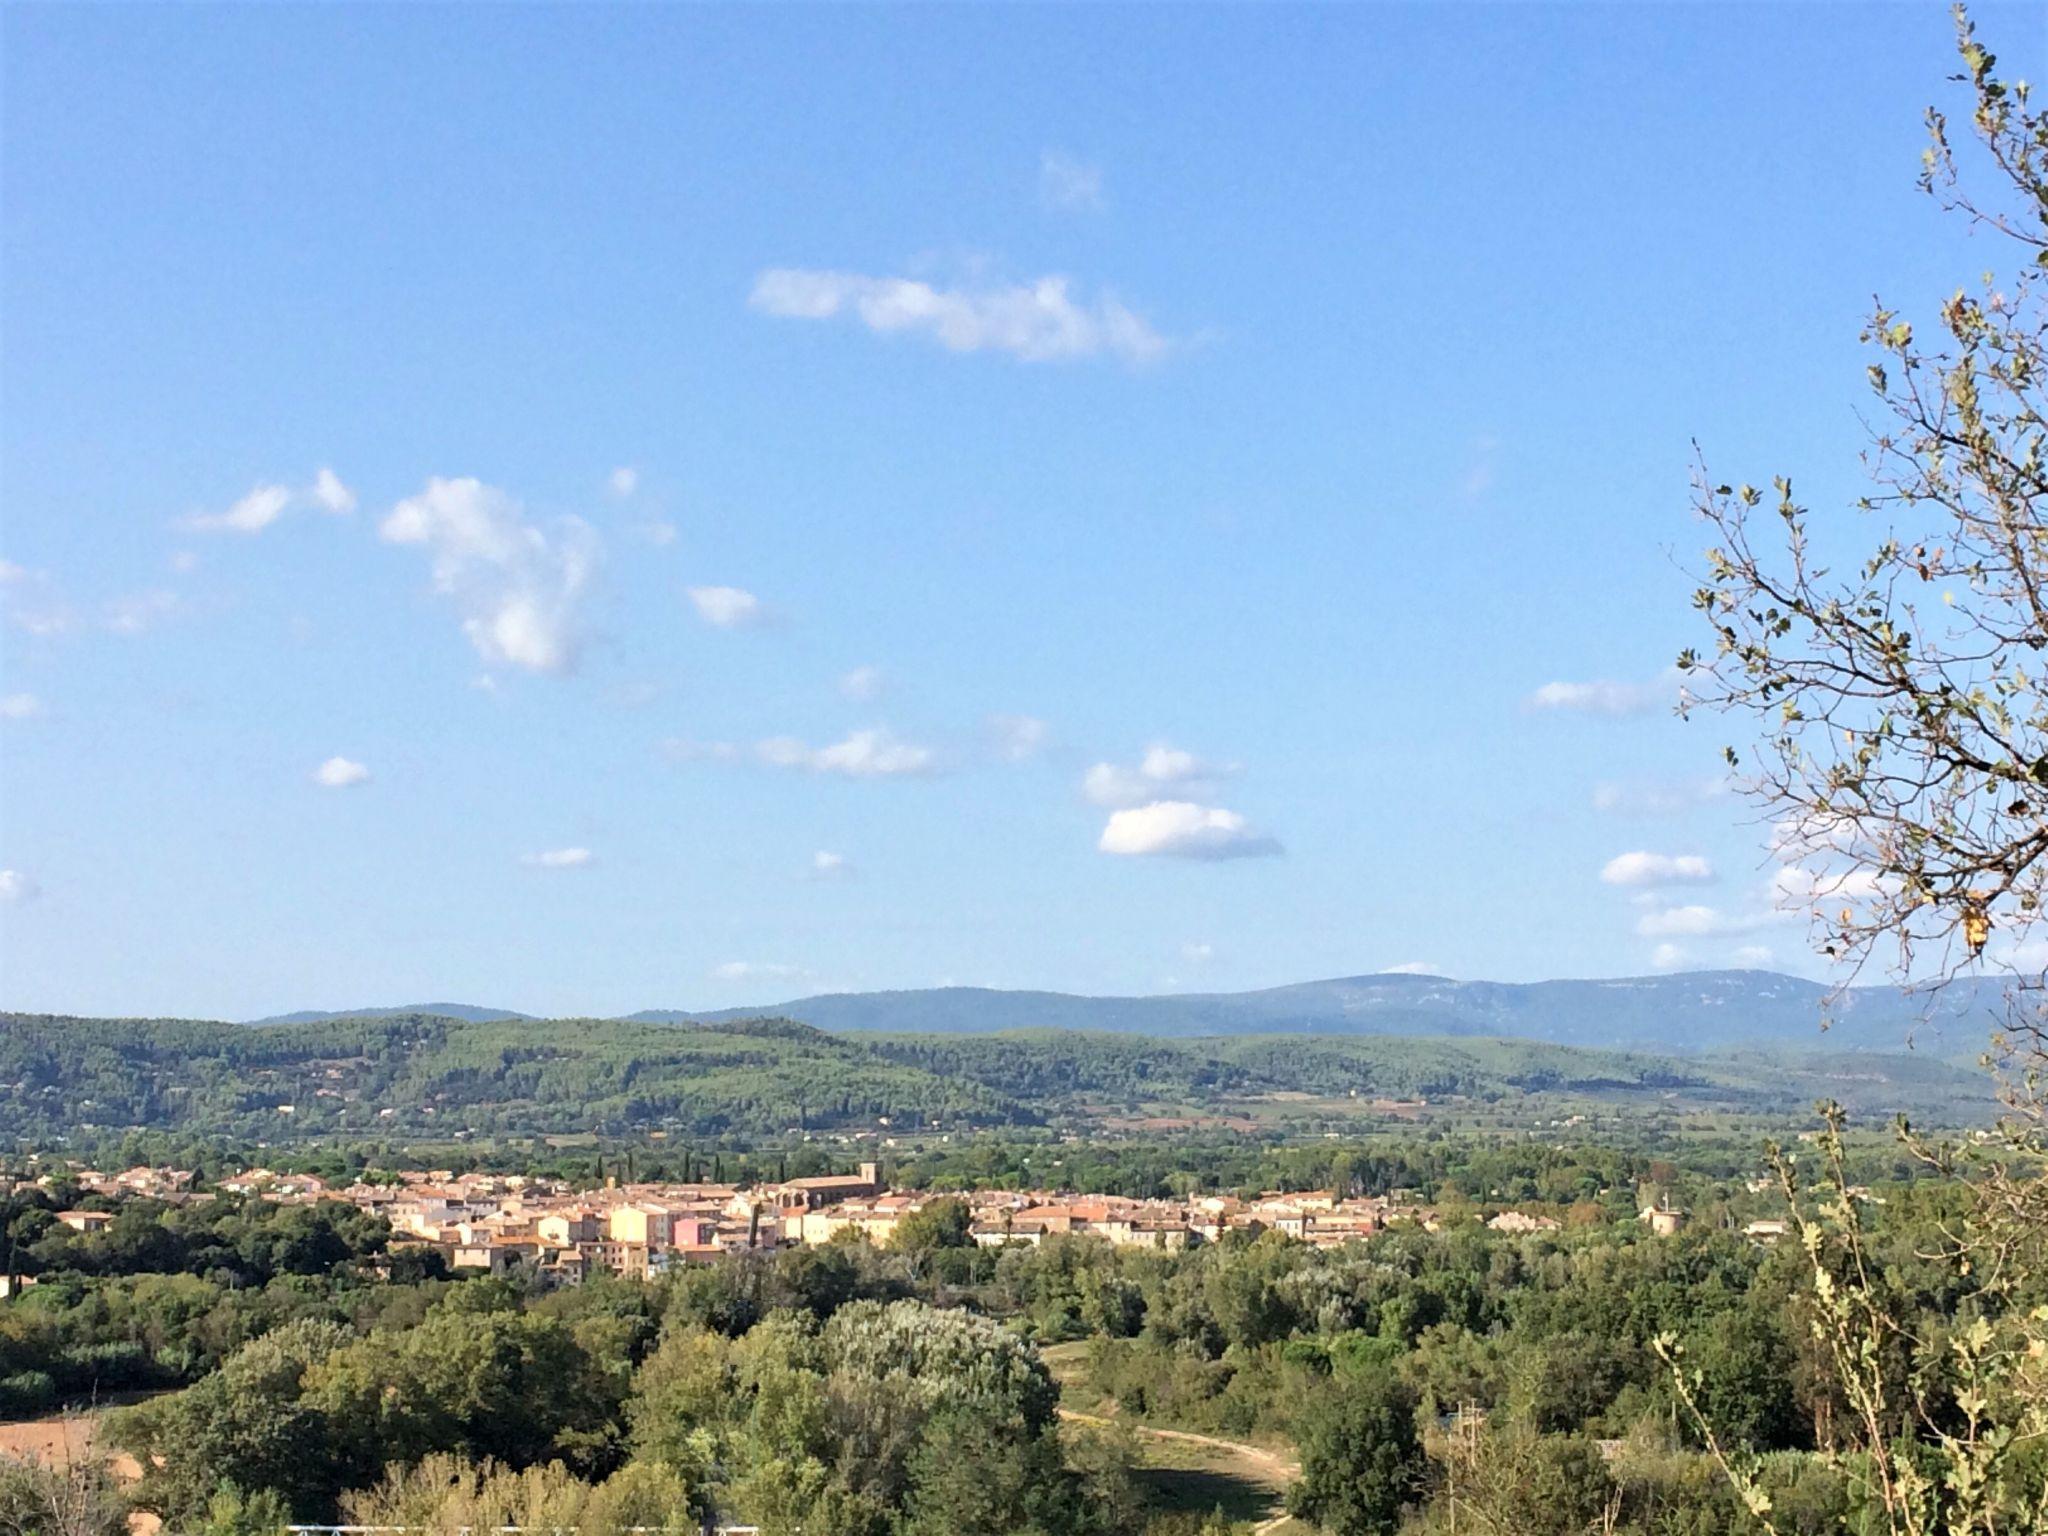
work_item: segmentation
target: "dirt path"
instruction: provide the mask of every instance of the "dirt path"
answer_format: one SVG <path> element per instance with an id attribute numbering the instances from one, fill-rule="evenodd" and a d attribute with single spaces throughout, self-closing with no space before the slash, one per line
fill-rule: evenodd
<path id="1" fill-rule="evenodd" d="M 1223 1454 L 1242 1465 L 1246 1478 L 1272 1488 L 1274 1506 L 1283 1505 L 1287 1486 L 1300 1476 L 1300 1465 L 1287 1455 L 1252 1444 L 1205 1434 L 1136 1423 L 1109 1415 L 1091 1414 L 1063 1407 L 1057 1409 L 1061 1420 L 1098 1427 L 1123 1426 L 1142 1439 L 1192 1446 Z M 1270 1536 L 1292 1521 L 1282 1507 L 1276 1513 L 1252 1525 L 1253 1536 Z"/>
<path id="2" fill-rule="evenodd" d="M 1061 1419 L 1101 1427 L 1123 1424 L 1139 1436 L 1203 1446 L 1227 1452 L 1263 1464 L 1276 1476 L 1292 1481 L 1300 1475 L 1299 1464 L 1279 1453 L 1245 1442 L 1239 1442 L 1199 1433 L 1133 1423 L 1108 1416 L 1089 1414 L 1062 1407 L 1057 1410 Z"/>

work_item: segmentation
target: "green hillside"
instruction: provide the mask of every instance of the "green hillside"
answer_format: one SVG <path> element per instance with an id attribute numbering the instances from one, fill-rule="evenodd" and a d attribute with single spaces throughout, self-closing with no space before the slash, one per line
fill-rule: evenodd
<path id="1" fill-rule="evenodd" d="M 1569 1103 L 1802 1115 L 1816 1097 L 1836 1097 L 1864 1116 L 1907 1110 L 1924 1119 L 1979 1119 L 1988 1097 L 1981 1077 L 1928 1057 L 1848 1052 L 1745 1051 L 1683 1057 L 1482 1038 L 1258 1035 L 1191 1040 L 1039 1030 L 989 1035 L 834 1035 L 785 1019 L 680 1026 L 597 1020 L 460 1020 L 418 1014 L 260 1027 L 193 1021 L 103 1020 L 0 1014 L 0 1124 L 19 1140 L 135 1127 L 288 1141 L 334 1135 L 425 1136 L 654 1131 L 767 1138 L 794 1128 L 1081 1125 L 1111 1113 L 1337 1116 L 1385 1099 L 1520 1106 Z"/>

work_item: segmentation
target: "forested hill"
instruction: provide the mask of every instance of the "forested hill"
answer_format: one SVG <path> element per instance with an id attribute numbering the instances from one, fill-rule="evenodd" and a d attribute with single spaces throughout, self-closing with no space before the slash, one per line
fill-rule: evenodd
<path id="1" fill-rule="evenodd" d="M 1679 1056 L 1472 1037 L 1248 1036 L 1194 1040 L 1052 1031 L 981 1034 L 831 1034 L 789 1019 L 670 1025 L 611 1020 L 465 1020 L 419 1015 L 269 1026 L 0 1014 L 0 1137 L 12 1142 L 140 1128 L 263 1139 L 432 1137 L 667 1131 L 761 1139 L 800 1129 L 1098 1125 L 1197 1114 L 1279 1129 L 1316 1130 L 1353 1121 L 1377 1100 L 1424 1100 L 1522 1116 L 1600 1107 L 1647 1112 L 1717 1109 L 1800 1116 L 1820 1097 L 1834 1097 L 1866 1117 L 1904 1111 L 1952 1123 L 1981 1118 L 1990 1100 L 1985 1078 L 1927 1055 L 1794 1051 L 1730 1051 Z"/>
<path id="2" fill-rule="evenodd" d="M 1285 1033 L 1516 1038 L 1590 1047 L 1680 1052 L 1779 1044 L 1889 1051 L 1912 1047 L 1972 1060 L 2003 1013 L 2004 978 L 1964 978 L 1928 995 L 1907 996 L 1894 986 L 1854 988 L 1835 999 L 1821 984 L 1767 972 L 1726 971 L 1601 980 L 1559 980 L 1525 984 L 1457 981 L 1435 976 L 1387 973 L 1302 983 L 1249 992 L 1118 997 L 960 987 L 819 995 L 762 1007 L 705 1011 L 651 1009 L 628 1016 L 631 1023 L 718 1023 L 772 1015 L 836 1032 L 999 1033 L 1027 1029 L 1061 1029 L 1168 1037 Z M 298 1012 L 255 1021 L 270 1024 L 427 1014 L 477 1021 L 529 1018 L 509 1010 L 446 1003 L 337 1012 Z"/>
<path id="3" fill-rule="evenodd" d="M 1326 1034 L 1507 1037 L 1591 1047 L 1686 1051 L 1766 1044 L 1896 1050 L 1912 1045 L 1974 1059 L 2000 1013 L 2006 982 L 1997 978 L 1959 980 L 1929 996 L 1906 996 L 1894 987 L 1853 988 L 1839 999 L 1822 1029 L 1828 989 L 1810 981 L 1759 971 L 1726 971 L 1608 980 L 1562 980 L 1523 984 L 1456 981 L 1430 975 L 1376 974 L 1238 993 L 1111 997 L 964 988 L 820 995 L 757 1009 L 692 1014 L 657 1010 L 632 1016 L 646 1022 L 719 1021 L 767 1011 L 830 1030 L 947 1033 L 1053 1028 L 1179 1037 L 1287 1032 Z"/>

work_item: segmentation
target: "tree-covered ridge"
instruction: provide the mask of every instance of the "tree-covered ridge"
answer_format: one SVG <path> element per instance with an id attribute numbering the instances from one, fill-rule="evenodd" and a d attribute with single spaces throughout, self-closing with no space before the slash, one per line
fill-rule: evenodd
<path id="1" fill-rule="evenodd" d="M 1794 1113 L 1824 1095 L 1864 1110 L 1953 1119 L 1975 1115 L 1986 1097 L 1982 1081 L 1932 1058 L 1853 1053 L 1752 1052 L 1686 1056 L 1581 1049 L 1521 1040 L 1306 1036 L 1169 1040 L 1045 1030 L 993 1035 L 832 1035 L 786 1019 L 675 1026 L 600 1020 L 458 1020 L 420 1015 L 260 1027 L 176 1020 L 104 1020 L 0 1014 L 0 1123 L 21 1139 L 130 1128 L 292 1140 L 351 1133 L 406 1135 L 680 1132 L 746 1137 L 853 1126 L 1030 1126 L 1114 1110 L 1154 1112 L 1257 1108 L 1291 1096 L 1324 1101 L 1424 1099 L 1499 1102 L 1536 1094 L 1645 1106 Z"/>
<path id="2" fill-rule="evenodd" d="M 794 1126 L 869 1123 L 886 1115 L 1014 1125 L 1033 1118 L 1023 1107 L 976 1084 L 949 1083 L 800 1026 L 672 1028 L 607 1021 L 463 1021 L 417 1016 L 254 1028 L 229 1024 L 0 1015 L 0 1121 L 31 1138 L 95 1124 L 290 1136 L 349 1128 L 430 1131 L 450 1125 L 473 1130 L 568 1131 L 673 1125 L 704 1131 L 779 1132 Z"/>

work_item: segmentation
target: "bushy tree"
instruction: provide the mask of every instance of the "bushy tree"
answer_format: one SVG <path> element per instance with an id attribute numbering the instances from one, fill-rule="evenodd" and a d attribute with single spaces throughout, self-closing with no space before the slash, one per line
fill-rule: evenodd
<path id="1" fill-rule="evenodd" d="M 1289 1494 L 1289 1510 L 1336 1536 L 1390 1536 L 1398 1527 L 1404 1506 L 1418 1495 L 1425 1467 L 1412 1390 L 1388 1372 L 1358 1375 L 1318 1395 L 1300 1419 L 1296 1438 L 1303 1472 Z"/>

